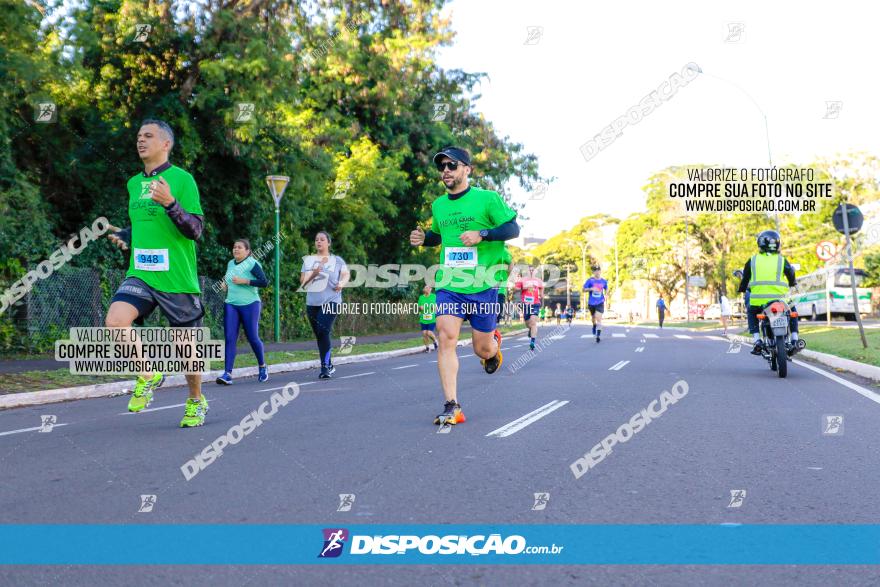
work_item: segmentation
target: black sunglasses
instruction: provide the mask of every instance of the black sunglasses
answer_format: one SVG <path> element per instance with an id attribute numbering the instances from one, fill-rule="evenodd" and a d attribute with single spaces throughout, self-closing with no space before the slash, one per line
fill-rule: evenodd
<path id="1" fill-rule="evenodd" d="M 460 164 L 459 162 L 453 161 L 448 161 L 446 162 L 442 162 L 436 164 L 437 169 L 442 172 L 446 169 L 453 171 L 457 170 Z"/>

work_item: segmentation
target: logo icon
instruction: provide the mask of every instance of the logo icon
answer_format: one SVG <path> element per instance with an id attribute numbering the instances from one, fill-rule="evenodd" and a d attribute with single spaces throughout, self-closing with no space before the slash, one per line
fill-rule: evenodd
<path id="1" fill-rule="evenodd" d="M 823 415 L 822 434 L 825 435 L 842 435 L 844 428 L 844 419 L 843 415 L 829 415 Z"/>
<path id="2" fill-rule="evenodd" d="M 351 188 L 352 184 L 351 180 L 346 179 L 342 181 L 338 180 L 335 183 L 335 190 L 332 199 L 344 199 Z"/>
<path id="3" fill-rule="evenodd" d="M 322 529 L 324 537 L 323 548 L 317 558 L 334 558 L 338 557 L 342 554 L 344 545 L 349 536 L 348 530 L 341 528 L 335 529 Z"/>
<path id="4" fill-rule="evenodd" d="M 540 41 L 543 35 L 544 26 L 527 26 L 527 38 L 523 45 L 537 45 Z"/>
<path id="5" fill-rule="evenodd" d="M 345 336 L 340 338 L 340 347 L 338 353 L 341 354 L 350 354 L 354 345 L 356 341 L 356 336 Z"/>
<path id="6" fill-rule="evenodd" d="M 57 119 L 57 105 L 51 102 L 40 102 L 35 104 L 34 120 L 38 123 L 54 123 Z"/>
<path id="7" fill-rule="evenodd" d="M 153 508 L 156 503 L 157 497 L 156 495 L 141 495 L 141 504 L 138 510 L 138 513 L 147 513 L 152 512 Z"/>
<path id="8" fill-rule="evenodd" d="M 432 121 L 437 122 L 445 120 L 449 111 L 449 103 L 434 103 L 434 110 L 432 118 Z"/>
<path id="9" fill-rule="evenodd" d="M 534 503 L 532 507 L 532 511 L 538 511 L 546 509 L 550 496 L 546 491 L 541 493 L 534 493 Z"/>
<path id="10" fill-rule="evenodd" d="M 839 116 L 842 109 L 843 101 L 826 101 L 826 112 L 823 118 L 826 119 L 837 119 Z"/>
<path id="11" fill-rule="evenodd" d="M 747 492 L 743 489 L 744 490 L 730 490 L 730 494 L 731 496 L 729 505 L 726 507 L 731 508 L 737 508 L 741 507 L 744 501 Z"/>
<path id="12" fill-rule="evenodd" d="M 54 415 L 41 415 L 41 426 L 39 432 L 44 433 L 51 432 L 53 428 L 57 421 L 57 417 Z"/>
<path id="13" fill-rule="evenodd" d="M 536 184 L 530 195 L 530 200 L 543 200 L 546 196 L 547 192 L 549 188 L 548 184 L 542 182 L 537 184 Z"/>
<path id="14" fill-rule="evenodd" d="M 152 29 L 151 24 L 137 24 L 135 28 L 135 35 L 132 42 L 137 42 L 142 43 L 146 41 Z"/>
<path id="15" fill-rule="evenodd" d="M 742 345 L 746 344 L 746 339 L 739 336 L 735 336 L 730 339 L 730 344 L 727 351 L 728 354 L 739 353 L 741 349 Z"/>
<path id="16" fill-rule="evenodd" d="M 255 105 L 252 103 L 237 103 L 236 106 L 235 122 L 242 123 L 252 121 L 255 110 Z"/>
<path id="17" fill-rule="evenodd" d="M 340 501 L 339 505 L 337 509 L 338 512 L 346 512 L 351 511 L 354 502 L 356 497 L 355 494 L 339 494 Z"/>
<path id="18" fill-rule="evenodd" d="M 727 23 L 727 37 L 725 38 L 725 42 L 730 43 L 737 43 L 741 42 L 744 38 L 744 33 L 745 23 Z"/>

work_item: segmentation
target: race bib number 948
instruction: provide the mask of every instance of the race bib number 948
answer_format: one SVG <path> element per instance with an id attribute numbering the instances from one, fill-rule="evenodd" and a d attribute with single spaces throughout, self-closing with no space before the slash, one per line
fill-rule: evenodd
<path id="1" fill-rule="evenodd" d="M 134 263 L 136 269 L 147 271 L 169 271 L 168 249 L 134 249 Z"/>

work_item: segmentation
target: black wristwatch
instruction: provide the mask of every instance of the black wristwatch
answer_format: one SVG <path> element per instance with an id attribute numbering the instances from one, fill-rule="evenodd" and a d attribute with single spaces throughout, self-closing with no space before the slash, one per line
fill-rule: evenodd
<path id="1" fill-rule="evenodd" d="M 479 231 L 479 235 L 480 235 L 482 239 L 487 239 L 487 238 L 489 234 L 489 230 L 485 229 Z"/>

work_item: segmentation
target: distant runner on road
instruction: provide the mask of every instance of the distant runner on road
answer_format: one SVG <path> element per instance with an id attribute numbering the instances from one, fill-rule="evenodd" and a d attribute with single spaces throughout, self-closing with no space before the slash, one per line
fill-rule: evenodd
<path id="1" fill-rule="evenodd" d="M 535 267 L 528 267 L 528 276 L 520 276 L 515 285 L 515 289 L 519 292 L 520 300 L 523 306 L 523 318 L 529 330 L 530 344 L 530 349 L 534 351 L 537 333 L 537 326 L 539 318 L 543 321 L 545 308 L 541 306 L 543 298 L 544 283 L 541 279 L 535 276 Z"/>
<path id="2" fill-rule="evenodd" d="M 601 268 L 597 266 L 593 268 L 593 276 L 584 283 L 583 290 L 589 291 L 588 302 L 588 307 L 591 315 L 593 326 L 592 331 L 596 338 L 596 342 L 599 343 L 601 338 L 602 316 L 605 310 L 605 294 L 608 289 L 608 281 L 601 277 Z"/>

